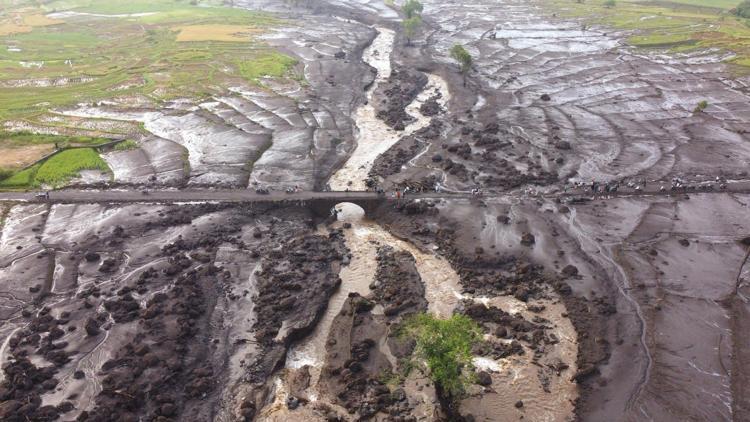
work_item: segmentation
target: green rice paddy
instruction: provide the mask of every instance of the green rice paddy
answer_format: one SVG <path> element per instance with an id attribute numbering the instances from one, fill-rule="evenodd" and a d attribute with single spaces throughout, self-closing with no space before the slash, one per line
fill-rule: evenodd
<path id="1" fill-rule="evenodd" d="M 55 187 L 63 185 L 79 175 L 82 170 L 98 170 L 106 172 L 111 171 L 106 163 L 93 148 L 75 148 L 62 151 L 58 153 L 41 163 L 19 172 L 8 178 L 0 181 L 0 188 L 6 188 L 17 189 L 38 187 L 43 185 Z"/>

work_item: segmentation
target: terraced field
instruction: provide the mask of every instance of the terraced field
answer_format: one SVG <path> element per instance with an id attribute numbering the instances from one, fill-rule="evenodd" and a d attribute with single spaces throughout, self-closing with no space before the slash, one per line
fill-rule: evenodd
<path id="1" fill-rule="evenodd" d="M 664 1 L 617 1 L 613 4 L 604 0 L 580 2 L 572 0 L 554 0 L 549 3 L 540 3 L 548 13 L 556 12 L 562 17 L 579 19 L 583 25 L 601 25 L 628 33 L 628 43 L 634 46 L 643 48 L 664 50 L 673 53 L 685 53 L 714 48 L 724 53 L 726 61 L 741 66 L 734 71 L 746 75 L 750 66 L 750 25 L 747 20 L 730 14 L 730 10 L 740 3 L 735 0 L 686 0 Z"/>
<path id="2" fill-rule="evenodd" d="M 117 6 L 107 5 L 103 2 L 52 2 L 39 9 L 21 7 L 6 11 L 6 20 L 24 19 L 44 12 L 53 24 L 35 27 L 33 31 L 12 33 L 4 37 L 4 47 L 0 52 L 0 77 L 2 81 L 0 119 L 26 117 L 53 107 L 101 100 L 118 96 L 140 94 L 157 101 L 178 97 L 206 95 L 212 88 L 228 79 L 243 77 L 234 68 L 259 55 L 268 54 L 262 43 L 254 42 L 254 37 L 266 28 L 279 22 L 265 14 L 214 7 L 199 7 L 164 0 L 152 2 L 115 2 Z"/>
<path id="3" fill-rule="evenodd" d="M 24 131 L 62 136 L 58 141 L 4 144 L 15 149 L 8 165 L 0 165 L 7 172 L 32 163 L 51 151 L 36 145 L 43 144 L 65 146 L 64 136 L 82 135 L 119 139 L 128 137 L 138 141 L 130 151 L 115 151 L 106 156 L 122 182 L 146 181 L 151 175 L 166 172 L 163 180 L 182 184 L 190 168 L 202 172 L 199 156 L 188 157 L 188 151 L 179 145 L 164 148 L 164 144 L 175 140 L 155 140 L 143 126 L 143 121 L 125 119 L 76 118 L 66 114 L 65 109 L 98 103 L 119 104 L 132 108 L 169 109 L 169 102 L 176 100 L 192 102 L 194 107 L 202 101 L 229 94 L 231 89 L 263 89 L 267 78 L 305 83 L 297 60 L 280 52 L 261 39 L 264 33 L 284 22 L 265 13 L 229 9 L 216 2 L 202 2 L 198 7 L 187 3 L 163 0 L 152 2 L 122 2 L 82 1 L 52 2 L 38 8 L 30 2 L 16 2 L 0 16 L 4 30 L 0 52 L 0 125 L 9 131 Z M 226 183 L 248 183 L 247 171 L 260 156 L 241 154 L 230 165 L 244 175 Z M 234 128 L 234 143 L 244 143 L 249 138 L 265 138 L 265 134 L 247 135 Z M 197 118 L 193 125 L 205 134 L 211 130 L 205 118 Z M 129 177 L 118 169 L 118 161 L 133 164 L 132 160 L 141 161 L 140 166 L 129 165 Z M 268 141 L 251 141 L 261 151 L 270 148 Z M 248 148 L 243 145 L 234 145 L 227 148 Z M 187 111 L 188 106 L 182 104 L 176 107 Z M 12 184 L 26 178 L 21 174 Z M 223 164 L 206 162 L 207 167 Z"/>

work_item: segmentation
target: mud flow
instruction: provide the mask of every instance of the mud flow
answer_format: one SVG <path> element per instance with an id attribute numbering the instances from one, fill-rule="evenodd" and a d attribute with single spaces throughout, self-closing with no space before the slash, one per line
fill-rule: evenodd
<path id="1" fill-rule="evenodd" d="M 554 17 L 548 6 L 519 0 L 425 1 L 419 31 L 406 39 L 399 7 L 380 0 L 235 1 L 231 7 L 266 12 L 279 22 L 258 36 L 264 47 L 294 57 L 299 78 L 265 78 L 257 85 L 243 80 L 199 98 L 155 99 L 137 94 L 55 108 L 41 119 L 74 128 L 131 135 L 138 148 L 101 151 L 113 174 L 86 170 L 70 187 L 49 193 L 0 191 L 0 421 L 518 421 L 750 421 L 750 356 L 749 325 L 750 81 L 724 62 L 725 52 L 701 49 L 688 54 L 636 50 L 627 46 L 628 33 Z M 416 343 L 399 329 L 418 312 L 445 319 L 460 314 L 473 320 L 482 332 L 462 368 L 470 377 L 463 395 L 450 398 L 414 354 Z M 474 59 L 471 68 L 462 73 L 448 52 L 459 43 Z M 8 122 L 5 129 L 40 131 L 27 122 Z M 32 79 L 27 86 L 41 88 L 52 81 Z"/>

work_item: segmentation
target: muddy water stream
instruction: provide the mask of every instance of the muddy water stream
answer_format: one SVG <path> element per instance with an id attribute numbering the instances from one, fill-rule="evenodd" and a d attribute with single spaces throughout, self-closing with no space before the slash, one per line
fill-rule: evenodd
<path id="1" fill-rule="evenodd" d="M 315 414 L 309 408 L 290 412 L 284 403 L 290 392 L 285 380 L 287 375 L 306 366 L 310 374 L 310 385 L 306 393 L 310 401 L 330 404 L 322 392 L 317 389 L 326 351 L 326 343 L 334 319 L 339 313 L 350 292 L 366 295 L 370 292 L 369 285 L 374 281 L 377 268 L 377 249 L 385 245 L 411 253 L 414 257 L 417 269 L 424 283 L 429 311 L 442 317 L 450 316 L 460 299 L 473 299 L 487 306 L 494 306 L 513 314 L 519 314 L 529 320 L 539 316 L 549 321 L 550 331 L 559 339 L 559 343 L 546 347 L 544 363 L 560 360 L 570 366 L 562 375 L 551 374 L 540 375 L 539 363 L 531 361 L 535 351 L 527 349 L 525 354 L 502 359 L 475 358 L 475 366 L 492 374 L 492 390 L 483 391 L 479 388 L 462 406 L 465 412 L 472 414 L 479 420 L 516 420 L 519 416 L 513 409 L 518 400 L 524 400 L 523 414 L 533 420 L 563 421 L 569 418 L 573 410 L 573 402 L 577 396 L 577 388 L 569 376 L 576 371 L 577 336 L 570 320 L 561 316 L 566 312 L 563 304 L 554 300 L 543 300 L 544 310 L 541 314 L 533 314 L 527 310 L 527 304 L 510 297 L 471 297 L 460 294 L 459 276 L 447 261 L 437 255 L 423 252 L 408 242 L 396 238 L 381 226 L 365 218 L 363 210 L 354 204 L 344 203 L 337 205 L 339 226 L 348 221 L 352 226 L 344 231 L 346 244 L 351 253 L 351 262 L 339 272 L 343 284 L 330 300 L 327 310 L 311 336 L 290 348 L 285 369 L 275 381 L 275 399 L 262 413 L 264 420 L 316 420 Z M 540 380 L 547 376 L 547 391 Z M 511 341 L 492 337 L 493 341 Z"/>
<path id="2" fill-rule="evenodd" d="M 480 396 L 471 396 L 462 403 L 462 410 L 474 416 L 477 421 L 516 421 L 521 415 L 525 419 L 536 421 L 560 422 L 569 420 L 574 410 L 573 404 L 578 395 L 577 384 L 571 380 L 571 374 L 576 373 L 577 343 L 577 334 L 569 318 L 562 317 L 567 310 L 561 302 L 553 300 L 542 300 L 534 303 L 545 308 L 540 313 L 534 314 L 527 309 L 527 304 L 509 296 L 491 297 L 493 298 L 478 297 L 473 299 L 489 306 L 497 307 L 511 314 L 518 314 L 531 321 L 536 315 L 549 321 L 550 330 L 559 340 L 558 344 L 546 345 L 544 360 L 538 363 L 533 361 L 534 350 L 526 348 L 524 354 L 496 360 L 480 357 L 474 359 L 475 366 L 490 373 L 492 380 L 491 390 Z M 539 367 L 559 360 L 570 367 L 560 375 L 544 371 Z M 523 409 L 516 411 L 514 404 L 520 400 L 524 403 Z M 541 381 L 545 377 L 547 382 L 546 391 Z M 492 338 L 496 341 L 510 341 Z"/>
<path id="3" fill-rule="evenodd" d="M 417 268 L 426 286 L 426 293 L 430 311 L 442 316 L 449 316 L 456 306 L 460 292 L 458 284 L 459 277 L 447 261 L 433 254 L 426 254 L 407 242 L 397 239 L 377 224 L 364 218 L 364 211 L 356 205 L 344 203 L 337 206 L 339 223 L 347 222 L 352 224 L 352 228 L 345 231 L 346 244 L 352 255 L 350 263 L 339 272 L 343 283 L 331 299 L 325 314 L 311 336 L 291 349 L 288 355 L 286 367 L 290 369 L 298 369 L 309 365 L 311 376 L 310 385 L 314 388 L 318 381 L 325 351 L 325 344 L 334 318 L 340 311 L 349 293 L 354 292 L 364 296 L 370 293 L 369 285 L 374 281 L 377 264 L 376 258 L 378 246 L 388 245 L 407 251 L 414 256 Z M 358 131 L 357 146 L 347 162 L 328 182 L 333 190 L 366 190 L 364 182 L 375 159 L 395 144 L 403 136 L 429 125 L 429 119 L 418 111 L 420 106 L 432 96 L 439 94 L 439 103 L 444 107 L 449 99 L 447 83 L 435 75 L 428 75 L 428 85 L 407 108 L 407 112 L 416 120 L 402 133 L 396 132 L 379 119 L 372 104 L 372 95 L 378 85 L 390 78 L 392 68 L 390 58 L 393 48 L 395 33 L 389 29 L 377 28 L 378 34 L 363 55 L 363 60 L 377 70 L 377 78 L 367 92 L 367 103 L 357 110 L 354 117 Z M 312 391 L 309 396 L 315 401 L 318 397 L 318 392 Z"/>
<path id="4" fill-rule="evenodd" d="M 329 302 L 328 308 L 313 333 L 305 340 L 290 349 L 286 364 L 287 369 L 298 369 L 308 365 L 311 377 L 309 396 L 311 400 L 316 401 L 320 398 L 316 388 L 319 379 L 326 349 L 325 345 L 334 319 L 339 313 L 349 293 L 354 292 L 364 295 L 370 294 L 369 286 L 374 280 L 377 267 L 376 255 L 379 247 L 386 245 L 409 252 L 414 256 L 417 269 L 424 283 L 430 311 L 443 317 L 451 315 L 460 298 L 459 278 L 448 262 L 439 256 L 423 252 L 411 244 L 396 238 L 377 224 L 364 218 L 364 210 L 353 204 L 344 203 L 337 205 L 339 224 L 347 222 L 353 226 L 345 231 L 346 244 L 352 255 L 349 265 L 343 268 L 340 273 L 342 284 Z M 277 384 L 278 392 L 286 390 Z M 276 407 L 278 411 L 285 412 L 285 409 Z"/>
<path id="5" fill-rule="evenodd" d="M 0 367 L 5 364 L 6 358 L 7 353 L 10 340 L 16 332 L 23 328 L 20 324 L 14 324 L 6 323 L 6 326 L 0 329 L 0 334 L 3 334 L 4 340 L 0 346 Z M 5 371 L 0 371 L 0 383 L 4 382 L 5 378 Z"/>
<path id="6" fill-rule="evenodd" d="M 389 29 L 377 28 L 378 34 L 374 41 L 365 51 L 363 55 L 363 60 L 377 70 L 377 76 L 367 93 L 367 103 L 358 108 L 354 116 L 355 124 L 358 129 L 357 138 L 357 146 L 344 166 L 333 175 L 328 182 L 332 190 L 366 190 L 365 181 L 376 158 L 385 152 L 398 142 L 401 138 L 427 126 L 431 119 L 423 115 L 418 111 L 422 104 L 437 93 L 440 93 L 438 103 L 444 108 L 450 98 L 447 82 L 436 75 L 428 74 L 428 83 L 425 88 L 405 110 L 414 120 L 401 132 L 392 129 L 376 116 L 376 112 L 373 106 L 373 94 L 379 84 L 384 82 L 391 76 L 391 67 L 390 58 L 393 48 L 395 33 Z"/>

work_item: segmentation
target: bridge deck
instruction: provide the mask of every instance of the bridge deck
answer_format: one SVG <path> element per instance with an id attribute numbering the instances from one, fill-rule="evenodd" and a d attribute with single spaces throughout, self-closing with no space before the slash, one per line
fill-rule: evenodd
<path id="1" fill-rule="evenodd" d="M 49 192 L 49 200 L 37 196 L 38 192 L 0 192 L 0 201 L 68 203 L 122 203 L 145 202 L 168 203 L 191 202 L 265 202 L 323 200 L 357 201 L 368 200 L 384 200 L 391 199 L 390 195 L 379 195 L 373 192 L 308 192 L 259 194 L 250 190 L 235 189 L 231 190 L 199 189 L 185 190 L 154 190 L 146 192 L 130 190 L 62 190 Z M 409 195 L 409 197 L 428 198 L 450 197 L 454 198 L 471 197 L 465 194 L 450 194 L 424 193 L 416 195 Z"/>
<path id="2" fill-rule="evenodd" d="M 99 190 L 83 190 L 66 189 L 49 192 L 49 200 L 37 197 L 38 192 L 0 192 L 0 202 L 33 202 L 68 203 L 131 203 L 142 202 L 165 203 L 196 202 L 263 202 L 321 200 L 360 201 L 391 200 L 390 194 L 380 195 L 374 192 L 345 192 L 341 191 L 323 192 L 313 192 L 309 191 L 293 193 L 273 192 L 269 194 L 260 194 L 248 189 L 168 189 L 150 190 L 145 194 L 140 190 L 121 189 Z M 746 194 L 750 193 L 750 181 L 729 182 L 727 189 L 721 190 L 713 190 L 669 191 L 663 192 L 655 185 L 644 191 L 622 189 L 616 193 L 598 194 L 599 198 L 626 196 L 650 196 L 661 195 L 727 193 Z M 432 199 L 443 198 L 447 199 L 474 198 L 470 193 L 427 192 L 418 194 L 410 194 L 407 198 L 417 198 Z M 587 190 L 573 190 L 575 191 L 548 193 L 540 196 L 556 198 L 592 196 Z M 485 199 L 521 196 L 535 197 L 537 195 L 524 195 L 518 191 L 506 193 L 489 193 L 482 195 Z"/>

